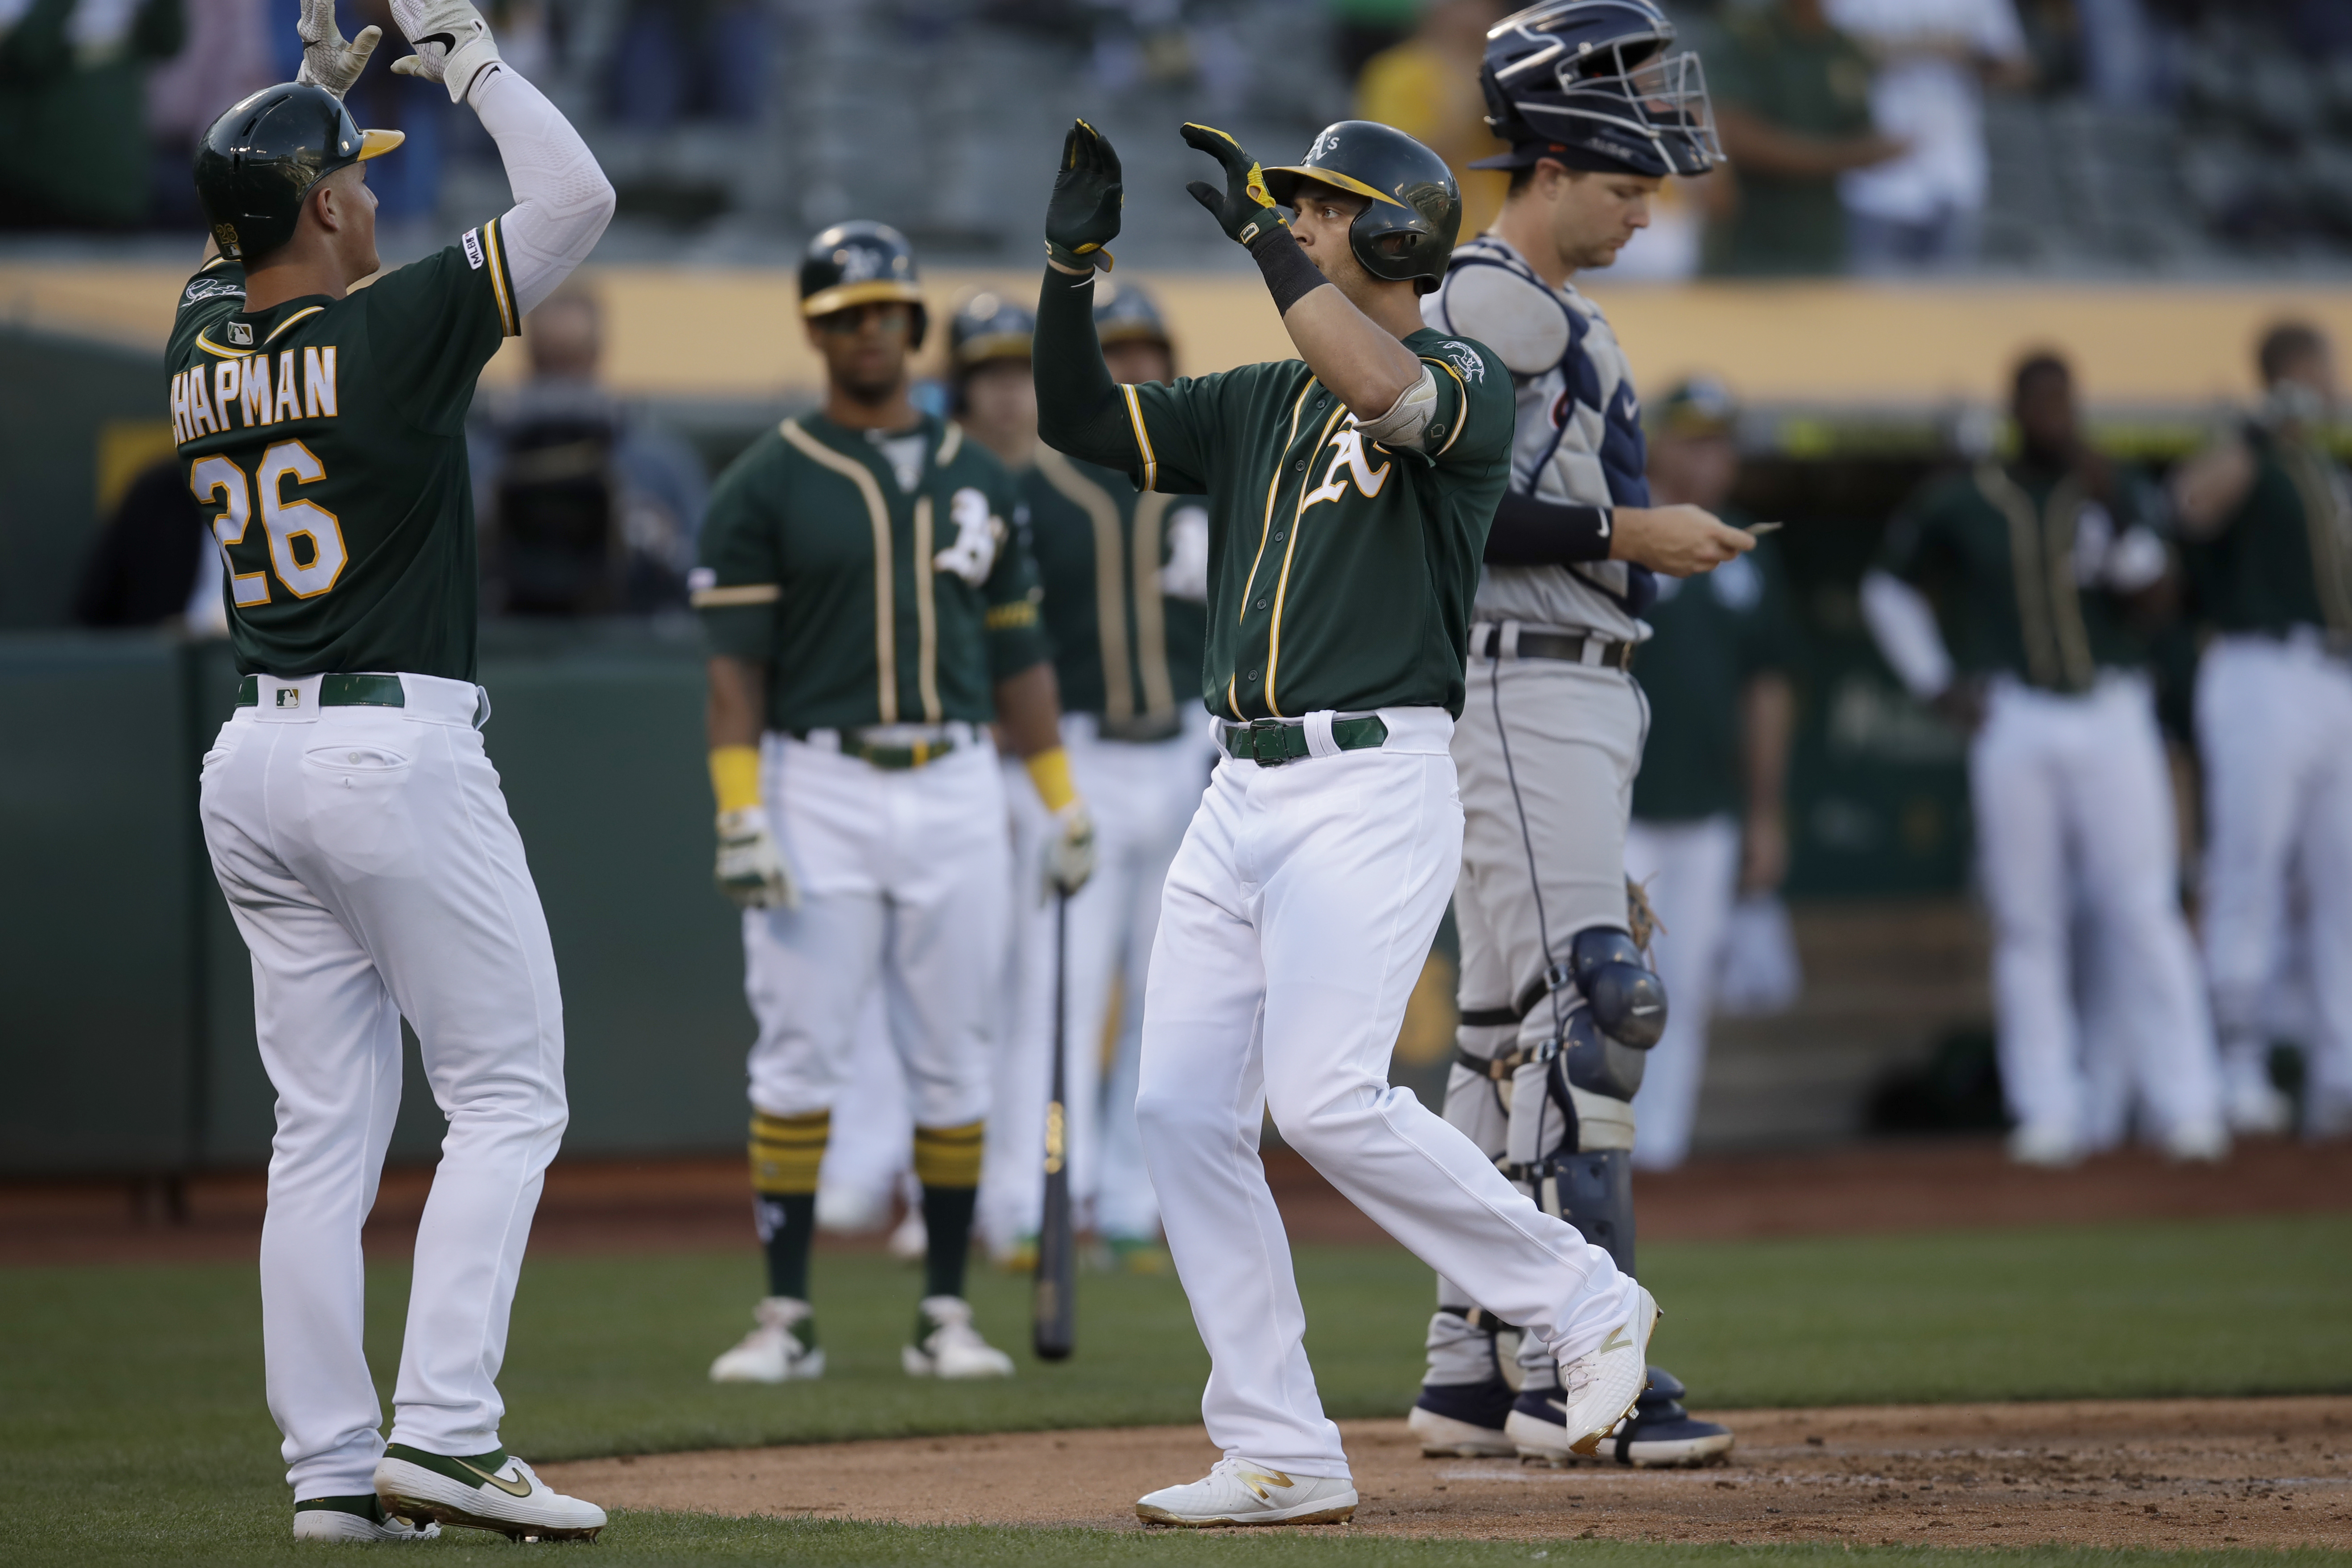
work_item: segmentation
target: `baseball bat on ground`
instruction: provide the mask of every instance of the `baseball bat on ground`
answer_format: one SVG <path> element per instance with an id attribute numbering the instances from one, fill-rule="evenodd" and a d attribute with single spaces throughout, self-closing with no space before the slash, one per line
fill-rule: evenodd
<path id="1" fill-rule="evenodd" d="M 1054 1362 L 1069 1356 L 1074 1349 L 1076 1252 L 1066 1156 L 1066 921 L 1068 896 L 1057 890 L 1055 923 L 1055 950 L 1052 1072 L 1045 1128 L 1044 1205 L 1037 1248 L 1033 1306 L 1034 1349 L 1039 1358 Z"/>

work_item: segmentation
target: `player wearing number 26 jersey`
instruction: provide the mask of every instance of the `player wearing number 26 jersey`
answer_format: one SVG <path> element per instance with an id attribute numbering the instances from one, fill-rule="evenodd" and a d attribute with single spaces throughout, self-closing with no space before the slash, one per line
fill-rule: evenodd
<path id="1" fill-rule="evenodd" d="M 195 180 L 220 250 L 184 288 L 168 352 L 168 409 L 190 487 L 222 552 L 226 615 L 242 678 L 232 716 L 202 762 L 199 810 L 215 873 L 252 958 L 256 1042 L 278 1099 L 259 1271 L 269 1409 L 281 1430 L 298 1539 L 409 1540 L 454 1523 L 533 1539 L 593 1538 L 607 1521 L 596 1506 L 555 1493 L 502 1448 L 497 1385 L 513 1291 L 543 1175 L 566 1124 L 562 1008 L 549 929 L 479 730 L 489 704 L 475 678 L 476 565 L 464 420 L 480 367 L 596 243 L 614 195 L 581 139 L 541 93 L 500 60 L 487 26 L 465 0 L 393 0 L 393 16 L 416 48 L 396 68 L 439 82 L 475 110 L 506 161 L 517 205 L 443 251 L 352 289 L 379 268 L 364 161 L 398 145 L 395 133 L 359 131 L 340 102 L 379 34 L 342 40 L 329 0 L 303 0 L 301 80 L 260 90 L 221 114 L 197 153 Z M 400 1099 L 404 1017 L 448 1128 L 419 1233 L 389 1442 L 362 1345 L 362 1220 L 370 1209 Z"/>

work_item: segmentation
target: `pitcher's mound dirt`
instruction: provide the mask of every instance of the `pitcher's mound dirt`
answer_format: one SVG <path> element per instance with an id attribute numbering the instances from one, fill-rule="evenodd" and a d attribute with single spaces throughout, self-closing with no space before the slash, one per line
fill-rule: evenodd
<path id="1" fill-rule="evenodd" d="M 1400 1419 L 1342 1423 L 1361 1501 L 1354 1524 L 1324 1528 L 1359 1532 L 1524 1540 L 1586 1536 L 1652 1540 L 2012 1545 L 2052 1542 L 2094 1546 L 2352 1546 L 2352 1397 L 1837 1408 L 1728 1414 L 1738 1444 L 1727 1465 L 1695 1471 L 1635 1471 L 1589 1464 L 1560 1471 L 1499 1460 L 1423 1459 Z M 991 1435 L 623 1458 L 544 1466 L 553 1486 L 612 1507 L 935 1524 L 980 1523 L 1139 1528 L 1131 1502 L 1145 1490 L 1199 1477 L 1217 1457 L 1197 1426 Z"/>

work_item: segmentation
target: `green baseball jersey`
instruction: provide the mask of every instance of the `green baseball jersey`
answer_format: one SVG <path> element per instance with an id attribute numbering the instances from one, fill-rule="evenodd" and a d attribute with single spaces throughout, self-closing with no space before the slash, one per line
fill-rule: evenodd
<path id="1" fill-rule="evenodd" d="M 464 425 L 480 370 L 520 321 L 496 221 L 435 255 L 389 272 L 341 300 L 310 295 L 258 311 L 245 310 L 243 267 L 227 259 L 212 261 L 185 285 L 167 350 L 171 419 L 190 486 L 223 552 L 230 634 L 240 670 L 288 677 L 349 671 L 404 672 L 473 679 L 478 616 L 475 525 Z"/>
<path id="2" fill-rule="evenodd" d="M 1784 567 L 1769 540 L 1712 571 L 1682 579 L 1660 576 L 1658 599 L 1643 615 L 1655 634 L 1640 647 L 1635 670 L 1652 715 L 1632 802 L 1634 816 L 1653 821 L 1686 821 L 1740 810 L 1745 803 L 1741 701 L 1746 684 L 1759 673 L 1790 670 L 1798 658 L 1798 637 Z M 1727 509 L 1724 519 L 1738 525 L 1745 521 Z"/>
<path id="3" fill-rule="evenodd" d="M 2129 625 L 2117 595 L 2081 584 L 2080 559 L 2142 521 L 2137 487 L 2120 473 L 2104 502 L 2089 495 L 2079 475 L 2013 464 L 1982 463 L 1972 470 L 1931 480 L 1897 512 L 1881 546 L 1880 567 L 1927 591 L 1958 631 L 1953 656 L 1959 670 L 1975 674 L 2006 672 L 2037 688 L 2063 691 L 2088 690 L 2102 666 L 2137 666 L 2145 660 L 2144 639 Z"/>
<path id="4" fill-rule="evenodd" d="M 1021 476 L 1020 488 L 1028 513 L 1031 543 L 1042 588 L 1045 626 L 1053 645 L 1063 710 L 1098 715 L 1106 735 L 1159 736 L 1175 732 L 1178 700 L 1189 702 L 1199 688 L 1207 610 L 1200 598 L 1171 591 L 1162 577 L 1173 560 L 1193 550 L 1205 551 L 1207 510 L 1203 498 L 1139 492 L 1124 474 L 1077 461 L 1041 446 L 1036 463 Z"/>
<path id="5" fill-rule="evenodd" d="M 1516 404 L 1510 376 L 1490 349 L 1424 328 L 1402 341 L 1433 370 L 1439 396 L 1421 448 L 1389 449 L 1364 438 L 1344 404 L 1298 360 L 1254 364 L 1206 377 L 1119 387 L 1129 419 L 1130 477 L 1145 490 L 1209 497 L 1209 592 L 1202 696 L 1211 711 L 1234 721 L 1404 706 L 1442 706 L 1458 718 L 1463 704 L 1465 645 L 1486 537 L 1507 484 Z"/>
<path id="6" fill-rule="evenodd" d="M 2352 545 L 2346 533 L 2352 525 L 2342 473 L 2326 455 L 2304 442 L 2257 427 L 2246 433 L 2257 463 L 2253 484 L 2218 535 L 2188 553 L 2201 614 L 2223 632 L 2283 635 L 2297 625 L 2315 626 L 2339 637 L 2352 637 Z"/>
<path id="7" fill-rule="evenodd" d="M 688 584 L 712 650 L 765 667 L 770 729 L 787 731 L 994 719 L 993 683 L 1047 658 L 1033 563 L 1006 521 L 1017 510 L 1013 482 L 1002 465 L 955 425 L 927 416 L 914 431 L 860 432 L 813 415 L 785 421 L 739 456 L 715 485 L 700 538 L 700 562 Z"/>

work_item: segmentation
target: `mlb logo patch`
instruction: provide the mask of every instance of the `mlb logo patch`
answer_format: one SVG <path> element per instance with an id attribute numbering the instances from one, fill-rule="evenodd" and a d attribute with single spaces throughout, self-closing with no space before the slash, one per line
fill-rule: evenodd
<path id="1" fill-rule="evenodd" d="M 299 708 L 301 693 L 299 688 L 278 688 L 275 693 L 275 705 L 280 709 Z"/>
<path id="2" fill-rule="evenodd" d="M 227 324 L 227 336 L 232 345 L 249 346 L 253 343 L 253 330 L 250 323 L 233 321 Z"/>
<path id="3" fill-rule="evenodd" d="M 481 269 L 485 264 L 483 248 L 479 229 L 469 229 L 461 236 L 461 245 L 471 269 Z"/>

